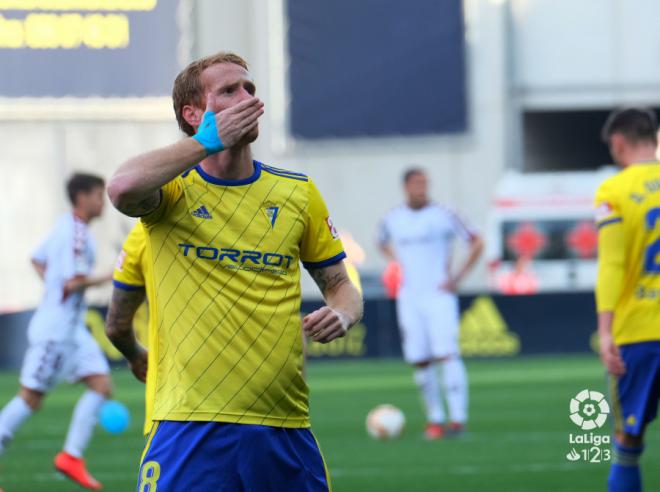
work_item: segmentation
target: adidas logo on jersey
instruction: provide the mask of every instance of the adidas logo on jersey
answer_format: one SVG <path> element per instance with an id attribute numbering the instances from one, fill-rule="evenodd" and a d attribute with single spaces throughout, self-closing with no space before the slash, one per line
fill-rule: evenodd
<path id="1" fill-rule="evenodd" d="M 212 215 L 210 213 L 204 205 L 203 205 L 198 208 L 192 212 L 192 216 L 200 218 L 205 219 L 212 219 Z"/>

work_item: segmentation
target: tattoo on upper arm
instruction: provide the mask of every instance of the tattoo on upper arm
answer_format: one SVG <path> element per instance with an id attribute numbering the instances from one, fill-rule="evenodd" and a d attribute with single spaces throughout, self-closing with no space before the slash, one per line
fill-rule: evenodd
<path id="1" fill-rule="evenodd" d="M 162 191 L 158 191 L 136 203 L 129 203 L 125 205 L 122 211 L 128 215 L 135 217 L 138 217 L 146 215 L 153 211 L 160 205 L 162 197 Z"/>
<path id="2" fill-rule="evenodd" d="M 135 313 L 145 298 L 145 293 L 144 289 L 130 290 L 126 290 L 115 288 L 113 291 L 110 305 L 108 311 L 106 324 L 108 332 L 115 334 L 121 333 L 132 327 L 132 323 Z"/>
<path id="3" fill-rule="evenodd" d="M 322 293 L 336 289 L 336 288 L 349 280 L 346 273 L 343 269 L 339 270 L 333 266 L 327 267 L 309 269 L 309 273 L 316 283 Z"/>

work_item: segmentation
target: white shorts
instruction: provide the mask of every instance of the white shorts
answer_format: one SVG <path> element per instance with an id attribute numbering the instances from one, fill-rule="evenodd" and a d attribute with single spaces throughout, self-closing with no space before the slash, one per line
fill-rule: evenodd
<path id="1" fill-rule="evenodd" d="M 423 295 L 404 295 L 399 297 L 397 301 L 397 316 L 401 333 L 403 354 L 406 362 L 412 364 L 460 354 L 459 339 L 459 315 L 458 300 L 455 295 L 442 292 Z"/>
<path id="2" fill-rule="evenodd" d="M 93 337 L 86 328 L 78 330 L 74 340 L 60 341 L 44 341 L 30 344 L 25 355 L 20 377 L 21 385 L 30 389 L 46 393 L 63 380 L 74 383 L 88 376 L 102 374 L 109 374 L 109 365 L 105 356 Z"/>

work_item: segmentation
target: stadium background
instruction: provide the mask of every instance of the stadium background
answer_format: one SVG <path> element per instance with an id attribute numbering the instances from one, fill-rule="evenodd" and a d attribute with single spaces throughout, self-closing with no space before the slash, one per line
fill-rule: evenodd
<path id="1" fill-rule="evenodd" d="M 127 157 L 178 138 L 169 97 L 173 76 L 188 60 L 220 50 L 236 51 L 247 59 L 267 110 L 253 151 L 258 160 L 311 174 L 327 201 L 336 224 L 365 250 L 360 268 L 367 302 L 364 324 L 351 338 L 329 347 L 310 347 L 311 356 L 335 360 L 309 364 L 314 423 L 333 472 L 336 490 L 439 490 L 481 490 L 487 478 L 494 490 L 601 490 L 607 465 L 567 462 L 568 400 L 584 387 L 604 391 L 605 379 L 593 351 L 594 234 L 590 226 L 590 196 L 604 176 L 612 172 L 606 148 L 599 141 L 599 129 L 609 110 L 624 103 L 660 107 L 660 34 L 654 25 L 660 6 L 651 0 L 409 0 L 310 1 L 296 0 L 161 0 L 78 2 L 74 0 L 0 0 L 0 160 L 5 194 L 1 208 L 0 367 L 9 370 L 0 377 L 1 396 L 6 401 L 15 390 L 15 371 L 23 355 L 25 321 L 39 300 L 41 285 L 29 267 L 28 254 L 67 206 L 62 182 L 72 170 L 89 170 L 108 176 Z M 431 447 L 418 436 L 422 423 L 410 372 L 401 362 L 392 302 L 386 299 L 379 278 L 385 264 L 374 246 L 377 222 L 386 210 L 401 201 L 400 177 L 410 164 L 422 165 L 430 174 L 433 198 L 458 209 L 484 234 L 488 252 L 462 287 L 462 346 L 469 359 L 472 396 L 470 433 L 464 440 Z M 7 490 L 70 490 L 67 484 L 53 482 L 48 463 L 64 432 L 76 388 L 63 388 L 50 398 L 45 411 L 28 424 L 0 468 L 0 485 Z M 141 387 L 119 368 L 114 375 L 118 397 L 130 404 L 135 422 L 130 436 L 119 439 L 100 434 L 90 450 L 90 464 L 101 463 L 108 490 L 128 490 L 134 483 L 134 458 L 140 450 Z M 368 409 L 387 400 L 404 408 L 409 430 L 402 441 L 388 444 L 369 442 L 361 426 Z M 110 208 L 92 228 L 99 246 L 98 271 L 109 271 L 131 222 Z M 87 298 L 101 310 L 90 312 L 90 328 L 101 337 L 103 312 L 110 290 L 96 288 Z M 513 296 L 508 279 L 522 269 L 528 295 Z M 304 279 L 305 308 L 319 301 L 315 286 Z M 658 460 L 658 437 L 651 434 L 645 464 Z M 660 484 L 658 473 L 651 470 L 646 479 Z"/>

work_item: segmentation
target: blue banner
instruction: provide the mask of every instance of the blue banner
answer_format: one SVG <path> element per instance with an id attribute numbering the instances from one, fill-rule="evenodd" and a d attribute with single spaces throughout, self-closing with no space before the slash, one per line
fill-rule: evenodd
<path id="1" fill-rule="evenodd" d="M 290 65 L 289 72 L 291 105 L 290 110 L 291 130 L 294 136 L 307 139 L 342 137 L 434 134 L 464 132 L 467 127 L 464 26 L 461 0 L 361 0 L 287 0 Z"/>
<path id="2" fill-rule="evenodd" d="M 460 345 L 464 357 L 508 357 L 520 355 L 573 353 L 590 352 L 597 346 L 595 336 L 596 322 L 594 297 L 592 293 L 572 293 L 568 294 L 544 294 L 525 296 L 478 295 L 460 297 L 461 318 Z M 370 299 L 365 302 L 364 319 L 344 337 L 328 344 L 308 343 L 306 349 L 308 358 L 316 359 L 393 358 L 402 357 L 395 302 L 387 299 Z M 32 312 L 0 315 L 0 368 L 19 368 L 27 345 L 26 330 Z M 88 310 L 86 324 L 112 363 L 124 364 L 122 356 L 110 343 L 104 332 L 105 306 Z M 143 306 L 136 315 L 134 325 L 139 340 L 147 345 L 147 313 Z M 317 301 L 302 302 L 302 316 L 324 305 Z"/>

